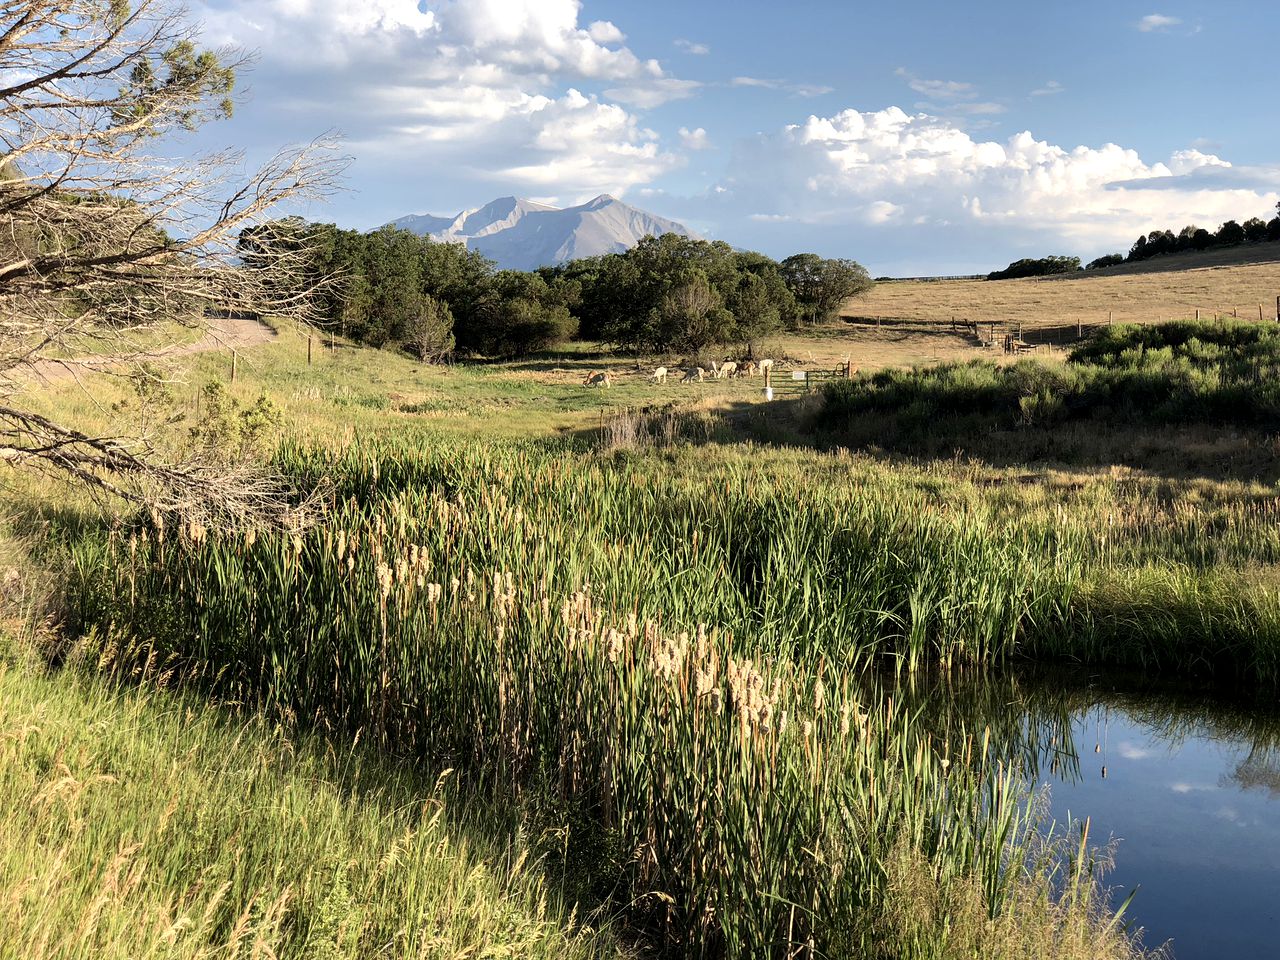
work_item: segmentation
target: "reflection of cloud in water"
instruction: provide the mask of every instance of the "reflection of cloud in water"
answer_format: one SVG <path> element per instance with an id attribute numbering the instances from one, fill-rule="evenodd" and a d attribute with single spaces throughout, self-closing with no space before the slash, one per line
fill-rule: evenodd
<path id="1" fill-rule="evenodd" d="M 1209 792 L 1221 789 L 1220 785 L 1204 783 L 1197 783 L 1177 782 L 1170 785 L 1170 790 L 1175 793 L 1184 795 L 1196 792 Z"/>
<path id="2" fill-rule="evenodd" d="M 1157 752 L 1149 748 L 1137 745 L 1129 741 L 1124 741 L 1118 747 L 1118 752 L 1121 757 L 1128 760 L 1140 760 L 1147 759 L 1155 755 Z"/>
<path id="3" fill-rule="evenodd" d="M 1243 818 L 1238 810 L 1229 806 L 1223 806 L 1216 811 L 1214 816 L 1219 819 L 1239 827 L 1245 827 L 1249 825 L 1249 821 Z"/>

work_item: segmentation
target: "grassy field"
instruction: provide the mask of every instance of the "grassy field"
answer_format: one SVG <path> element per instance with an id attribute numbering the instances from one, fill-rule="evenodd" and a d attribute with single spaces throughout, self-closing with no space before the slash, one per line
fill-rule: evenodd
<path id="1" fill-rule="evenodd" d="M 438 367 L 339 343 L 308 357 L 305 335 L 290 328 L 241 354 L 230 394 L 246 406 L 264 393 L 281 412 L 279 465 L 305 485 L 325 475 L 337 486 L 325 523 L 300 536 L 220 531 L 137 518 L 114 524 L 89 500 L 11 474 L 0 541 L 7 615 L 68 666 L 48 675 L 21 653 L 0 668 L 0 730 L 34 732 L 1 740 L 12 876 L 37 855 L 21 838 L 39 837 L 62 858 L 29 883 L 59 894 L 0 907 L 0 942 L 39 943 L 35 957 L 228 955 L 307 956 L 616 956 L 623 942 L 673 956 L 1124 958 L 1139 955 L 1085 870 L 1092 855 L 1069 840 L 1038 846 L 1034 804 L 976 719 L 921 724 L 921 706 L 867 693 L 865 682 L 885 668 L 901 677 L 985 673 L 1019 658 L 1079 661 L 1223 683 L 1267 696 L 1280 684 L 1280 545 L 1275 484 L 1263 476 L 1121 467 L 1099 459 L 1071 467 L 812 450 L 797 427 L 821 400 L 763 405 L 758 381 L 652 385 L 634 362 L 578 347 L 521 362 Z M 836 325 L 778 339 L 769 350 L 811 370 L 843 358 L 896 368 L 973 349 L 948 331 L 904 345 L 893 329 Z M 129 381 L 51 384 L 34 397 L 44 410 L 105 430 L 141 415 Z M 231 376 L 229 355 L 191 354 L 156 427 L 157 443 L 181 447 L 202 416 L 200 385 Z M 174 796 L 201 810 L 173 839 Z M 595 368 L 614 371 L 613 389 L 587 390 L 580 380 Z M 604 935 L 579 924 L 593 908 L 615 918 Z M 987 398 L 1002 404 L 1005 373 L 992 370 Z M 62 789 L 73 809 L 30 802 Z M 745 422 L 784 443 L 745 440 Z M 1170 363 L 1209 363 L 1201 347 Z"/>
<path id="2" fill-rule="evenodd" d="M 1204 318 L 1237 312 L 1240 319 L 1257 319 L 1260 305 L 1265 319 L 1274 322 L 1280 281 L 1280 244 L 1262 244 L 1206 253 L 1172 255 L 1134 264 L 1055 277 L 1009 280 L 897 281 L 879 283 L 868 295 L 849 302 L 843 311 L 846 316 L 948 323 L 953 317 L 982 323 L 1021 324 L 1026 328 L 1105 324 L 1110 316 L 1117 323 L 1148 323 L 1193 317 L 1198 309 Z"/>
<path id="3" fill-rule="evenodd" d="M 528 841 L 448 801 L 447 783 L 380 759 L 369 750 L 292 735 L 252 717 L 233 719 L 209 704 L 140 686 L 119 687 L 69 670 L 53 676 L 21 657 L 5 656 L 0 665 L 0 956 L 8 960 L 133 960 L 144 956 L 183 960 L 370 957 L 518 957 L 588 960 L 625 957 L 611 935 L 594 931 L 548 885 Z"/>

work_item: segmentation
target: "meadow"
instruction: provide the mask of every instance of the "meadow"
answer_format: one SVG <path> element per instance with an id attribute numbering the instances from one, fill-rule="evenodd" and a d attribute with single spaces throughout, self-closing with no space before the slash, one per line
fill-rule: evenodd
<path id="1" fill-rule="evenodd" d="M 751 381 L 658 389 L 636 372 L 610 391 L 583 389 L 580 372 L 613 362 L 582 348 L 516 363 L 441 368 L 339 343 L 306 363 L 303 335 L 284 327 L 279 338 L 243 354 L 226 395 L 246 408 L 264 393 L 281 413 L 275 462 L 300 488 L 326 492 L 324 523 L 293 533 L 225 531 L 140 517 L 114 523 L 90 502 L 30 484 L 9 493 L 9 548 L 16 560 L 46 570 L 53 607 L 27 599 L 24 620 L 51 615 L 60 628 L 38 642 L 56 676 L 18 656 L 2 676 L 19 705 L 51 701 L 59 714 L 121 726 L 120 741 L 67 746 L 68 728 L 16 711 L 6 723 L 41 729 L 40 756 L 78 751 L 66 790 L 80 804 L 97 773 L 145 785 L 136 741 L 181 714 L 189 720 L 146 756 L 182 758 L 183 786 L 142 790 L 129 801 L 136 830 L 56 833 L 61 807 L 10 822 L 12 832 L 52 830 L 68 864 L 92 862 L 124 835 L 164 836 L 169 797 L 193 797 L 224 825 L 247 815 L 234 794 L 260 798 L 260 871 L 216 898 L 175 863 L 215 873 L 223 859 L 179 846 L 141 903 L 121 898 L 104 912 L 92 884 L 55 899 L 48 915 L 20 909 L 4 922 L 22 930 L 96 929 L 98 940 L 46 941 L 45 956 L 91 956 L 90 943 L 126 955 L 165 943 L 163 918 L 193 931 L 179 956 L 219 955 L 248 922 L 266 954 L 374 956 L 653 952 L 676 956 L 1129 957 L 1141 952 L 1096 884 L 1092 839 L 1066 824 L 1043 840 L 1037 802 L 1006 747 L 1016 723 L 958 710 L 924 722 L 945 700 L 897 694 L 897 683 L 1001 674 L 1019 663 L 1067 661 L 1203 681 L 1268 696 L 1280 681 L 1280 611 L 1273 571 L 1280 552 L 1274 492 L 1264 480 L 1090 465 L 1000 465 L 962 457 L 916 460 L 806 446 L 800 429 L 782 446 L 752 441 L 740 418 L 805 421 L 818 395 L 762 411 Z M 54 384 L 41 402 L 104 425 L 144 404 L 123 380 Z M 384 899 L 387 875 L 370 867 L 400 856 L 379 831 L 420 830 L 429 850 L 463 848 L 456 860 L 422 861 L 423 876 L 402 899 Z M 316 803 L 330 819 L 306 817 L 303 849 L 366 830 L 337 874 L 312 876 L 280 846 L 293 810 Z M 200 416 L 199 385 L 229 373 L 226 356 L 199 354 L 165 408 L 185 414 L 158 441 L 179 445 Z M 1144 362 L 1217 370 L 1208 345 L 1188 350 L 1184 341 L 1141 343 Z M 51 768 L 19 751 L 9 774 L 38 794 Z M 641 441 L 618 426 L 650 417 L 695 421 Z M 354 743 L 371 766 L 358 789 L 345 780 Z M 441 810 L 426 826 L 381 811 Z M 243 765 L 269 778 L 245 789 L 231 773 Z M 327 875 L 346 883 L 339 907 L 327 902 Z M 272 767 L 270 758 L 296 754 L 312 765 Z M 415 940 L 417 928 L 456 932 Z M 458 875 L 486 878 L 463 891 Z"/>
<path id="2" fill-rule="evenodd" d="M 1280 293 L 1280 255 L 1271 243 L 1196 253 L 1172 254 L 1136 263 L 1066 275 L 1032 279 L 1000 280 L 893 281 L 879 283 L 869 294 L 845 305 L 845 316 L 942 322 L 957 318 L 983 323 L 1020 324 L 1027 329 L 1075 324 L 1152 323 L 1195 317 L 1198 310 L 1202 319 L 1235 314 L 1238 319 L 1257 319 L 1260 305 L 1265 320 L 1276 320 L 1276 298 Z"/>

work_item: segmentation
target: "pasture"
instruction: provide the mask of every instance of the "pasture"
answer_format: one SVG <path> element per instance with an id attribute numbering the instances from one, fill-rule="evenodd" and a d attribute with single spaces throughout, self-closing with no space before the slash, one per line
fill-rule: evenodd
<path id="1" fill-rule="evenodd" d="M 1275 322 L 1277 299 L 1280 294 L 1280 252 L 1273 243 L 1194 254 L 1175 254 L 1133 264 L 1052 277 L 1008 280 L 881 281 L 869 294 L 845 305 L 845 317 L 949 323 L 953 317 L 982 323 L 1021 324 L 1027 329 L 1068 326 L 1080 322 L 1087 326 L 1107 323 L 1149 323 L 1194 317 L 1198 310 L 1202 318 L 1235 313 L 1241 319 L 1256 319 L 1261 305 L 1264 319 Z"/>

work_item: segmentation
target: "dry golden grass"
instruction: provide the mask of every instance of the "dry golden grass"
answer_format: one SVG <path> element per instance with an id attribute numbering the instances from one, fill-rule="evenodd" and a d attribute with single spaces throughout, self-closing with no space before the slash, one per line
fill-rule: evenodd
<path id="1" fill-rule="evenodd" d="M 1260 305 L 1267 320 L 1274 320 L 1280 288 L 1280 244 L 1266 244 L 1205 253 L 1163 257 L 1142 263 L 1060 277 L 994 281 L 977 280 L 881 282 L 869 295 L 850 301 L 843 310 L 844 316 L 949 322 L 953 317 L 986 323 L 1020 323 L 1029 328 L 1070 325 L 1080 321 L 1087 325 L 1112 321 L 1147 323 L 1192 317 L 1198 309 L 1202 317 L 1237 314 L 1244 319 L 1257 319 Z"/>

